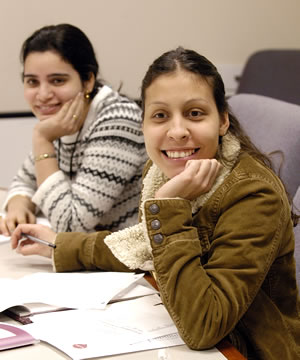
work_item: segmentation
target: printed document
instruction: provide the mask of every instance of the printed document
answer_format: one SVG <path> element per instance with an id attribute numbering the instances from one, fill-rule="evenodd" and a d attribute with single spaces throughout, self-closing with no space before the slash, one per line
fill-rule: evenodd
<path id="1" fill-rule="evenodd" d="M 85 359 L 153 349 L 164 348 L 184 344 L 172 320 L 158 295 L 151 295 L 137 299 L 115 303 L 102 310 L 73 310 L 37 315 L 33 324 L 25 325 L 26 330 L 34 336 L 56 347 L 75 360 Z M 227 359 L 215 348 L 210 350 L 198 352 L 198 359 L 213 360 L 223 360 Z"/>

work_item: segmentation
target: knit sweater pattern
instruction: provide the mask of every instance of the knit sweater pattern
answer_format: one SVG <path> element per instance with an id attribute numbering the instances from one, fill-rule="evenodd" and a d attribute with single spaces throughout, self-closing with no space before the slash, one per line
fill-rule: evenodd
<path id="1" fill-rule="evenodd" d="M 91 232 L 98 230 L 106 230 L 113 231 L 122 229 L 137 223 L 139 196 L 141 189 L 142 173 L 143 167 L 147 159 L 141 127 L 141 111 L 135 102 L 121 95 L 107 86 L 102 86 L 93 100 L 83 127 L 80 132 L 54 141 L 55 150 L 60 170 L 50 176 L 37 189 L 33 153 L 29 154 L 11 184 L 4 207 L 10 198 L 18 194 L 29 196 L 38 208 L 49 221 L 53 229 L 58 232 L 73 231 Z"/>

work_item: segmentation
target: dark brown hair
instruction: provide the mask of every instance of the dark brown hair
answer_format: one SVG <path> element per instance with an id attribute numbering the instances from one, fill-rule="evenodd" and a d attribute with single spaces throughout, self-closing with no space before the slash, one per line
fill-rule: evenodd
<path id="1" fill-rule="evenodd" d="M 74 69 L 78 72 L 82 82 L 84 82 L 90 79 L 91 73 L 95 75 L 95 84 L 90 96 L 91 100 L 96 95 L 98 88 L 102 86 L 101 82 L 97 79 L 99 67 L 93 47 L 86 35 L 78 28 L 69 24 L 60 24 L 56 25 L 46 26 L 37 30 L 29 37 L 25 40 L 22 46 L 20 57 L 23 65 L 28 55 L 32 52 L 37 52 L 54 51 L 65 61 L 72 65 Z"/>

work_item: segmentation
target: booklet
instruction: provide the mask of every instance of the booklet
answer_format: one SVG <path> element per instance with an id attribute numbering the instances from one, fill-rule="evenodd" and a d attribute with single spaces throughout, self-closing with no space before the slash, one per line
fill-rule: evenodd
<path id="1" fill-rule="evenodd" d="M 144 274 L 103 272 L 101 273 L 80 273 L 42 274 L 36 273 L 36 276 L 29 275 L 17 280 L 13 279 L 0 279 L 0 288 L 4 291 L 0 300 L 0 308 L 6 315 L 23 324 L 29 324 L 33 322 L 32 317 L 38 314 L 78 308 L 104 308 L 107 303 L 117 302 L 127 300 L 158 293 L 143 277 Z M 59 288 L 67 287 L 68 291 L 62 291 L 54 297 L 53 292 Z M 86 287 L 84 292 L 78 291 L 76 289 L 83 289 L 83 282 Z M 97 289 L 102 285 L 102 290 L 100 294 Z M 42 290 L 42 284 L 47 284 L 46 288 Z M 73 280 L 75 289 L 70 285 Z M 77 298 L 75 303 L 73 297 Z M 18 293 L 14 295 L 14 290 Z M 39 290 L 35 293 L 35 289 Z"/>
<path id="2" fill-rule="evenodd" d="M 34 344 L 39 342 L 39 340 L 35 338 L 22 328 L 10 324 L 2 323 L 0 321 L 0 350 L 4 350 L 18 347 L 28 345 Z"/>

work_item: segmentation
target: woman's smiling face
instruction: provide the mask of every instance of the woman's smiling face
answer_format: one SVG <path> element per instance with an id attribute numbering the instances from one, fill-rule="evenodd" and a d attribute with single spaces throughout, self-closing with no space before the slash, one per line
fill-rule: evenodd
<path id="1" fill-rule="evenodd" d="M 53 51 L 47 51 L 43 52 L 31 52 L 27 57 L 24 63 L 24 95 L 34 114 L 39 120 L 44 120 L 51 116 L 60 110 L 64 103 L 75 97 L 79 92 L 83 90 L 83 86 L 79 75 L 72 65 L 62 59 L 59 54 Z"/>
<path id="2" fill-rule="evenodd" d="M 201 159 L 210 159 L 215 157 L 218 149 L 219 137 L 225 134 L 229 126 L 228 114 L 221 116 L 217 109 L 211 87 L 206 79 L 185 70 L 178 70 L 174 72 L 158 76 L 146 90 L 145 95 L 144 121 L 143 126 L 146 147 L 148 154 L 151 159 L 169 179 L 182 172 L 188 160 Z"/>

